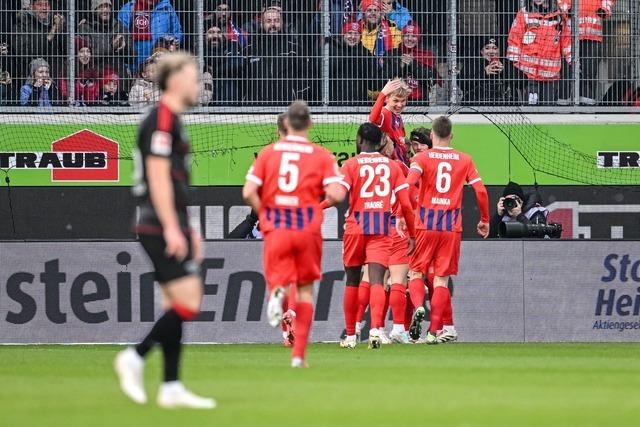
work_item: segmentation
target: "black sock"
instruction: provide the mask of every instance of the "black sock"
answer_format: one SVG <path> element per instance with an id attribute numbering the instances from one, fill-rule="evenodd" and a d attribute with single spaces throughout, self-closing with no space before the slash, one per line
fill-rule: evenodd
<path id="1" fill-rule="evenodd" d="M 157 320 L 150 332 L 144 340 L 136 346 L 136 351 L 143 358 L 150 351 L 154 344 L 158 343 L 162 345 L 165 359 L 165 375 L 166 377 L 167 354 L 165 347 L 169 346 L 169 353 L 171 353 L 171 361 L 175 366 L 173 371 L 177 377 L 177 368 L 180 352 L 180 345 L 182 334 L 182 326 L 183 320 L 174 309 L 171 309 Z M 175 349 L 177 346 L 177 352 Z"/>
<path id="2" fill-rule="evenodd" d="M 162 347 L 164 359 L 164 382 L 173 381 L 177 381 L 178 377 L 179 363 L 181 351 L 182 326 L 180 326 L 178 334 L 171 339 L 162 343 Z"/>

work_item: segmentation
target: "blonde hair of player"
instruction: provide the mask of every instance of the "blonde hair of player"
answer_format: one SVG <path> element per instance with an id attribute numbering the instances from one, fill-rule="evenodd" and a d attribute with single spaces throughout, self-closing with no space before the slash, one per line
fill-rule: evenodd
<path id="1" fill-rule="evenodd" d="M 407 83 L 402 79 L 400 78 L 396 78 L 391 81 L 392 82 L 398 82 L 398 87 L 387 95 L 387 97 L 391 97 L 395 96 L 401 98 L 408 98 L 411 92 L 411 90 Z"/>

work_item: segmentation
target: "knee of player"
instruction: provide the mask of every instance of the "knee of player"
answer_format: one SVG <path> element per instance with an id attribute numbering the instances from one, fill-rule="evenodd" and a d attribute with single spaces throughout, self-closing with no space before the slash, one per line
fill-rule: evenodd
<path id="1" fill-rule="evenodd" d="M 299 284 L 297 288 L 297 301 L 302 302 L 314 303 L 313 302 L 313 283 L 309 284 Z"/>
<path id="2" fill-rule="evenodd" d="M 417 279 L 421 279 L 425 276 L 424 275 L 422 272 L 416 271 L 411 270 L 409 273 L 409 278 L 410 280 Z"/>

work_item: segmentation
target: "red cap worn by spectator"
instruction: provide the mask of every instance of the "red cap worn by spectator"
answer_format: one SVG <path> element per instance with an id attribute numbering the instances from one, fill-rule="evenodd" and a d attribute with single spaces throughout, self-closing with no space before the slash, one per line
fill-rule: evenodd
<path id="1" fill-rule="evenodd" d="M 345 23 L 342 30 L 342 34 L 345 34 L 351 31 L 354 31 L 361 34 L 362 30 L 359 22 L 348 22 L 346 23 Z"/>
<path id="2" fill-rule="evenodd" d="M 117 82 L 119 81 L 119 76 L 114 70 L 110 69 L 106 69 L 102 77 L 101 82 L 101 87 L 102 87 L 107 84 L 114 81 Z"/>
<path id="3" fill-rule="evenodd" d="M 418 38 L 418 42 L 419 42 L 422 35 L 422 33 L 420 27 L 412 21 L 411 21 L 403 28 L 402 33 L 404 35 L 408 34 L 412 34 L 414 35 Z"/>
<path id="4" fill-rule="evenodd" d="M 375 6 L 379 8 L 380 9 L 381 8 L 380 1 L 378 0 L 363 0 L 361 3 L 361 8 L 362 12 L 366 12 L 371 6 Z"/>

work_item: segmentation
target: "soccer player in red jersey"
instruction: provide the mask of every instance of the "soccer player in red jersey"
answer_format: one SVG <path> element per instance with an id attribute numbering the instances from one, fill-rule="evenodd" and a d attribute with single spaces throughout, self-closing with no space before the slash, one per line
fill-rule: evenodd
<path id="1" fill-rule="evenodd" d="M 397 199 L 403 215 L 407 220 L 409 240 L 408 254 L 414 250 L 414 219 L 407 185 L 400 166 L 396 162 L 381 154 L 382 133 L 378 127 L 370 123 L 360 125 L 357 136 L 357 147 L 358 155 L 346 161 L 342 167 L 343 179 L 341 183 L 349 193 L 349 214 L 346 220 L 343 241 L 343 258 L 346 274 L 346 283 L 344 301 L 345 328 L 347 335 L 341 346 L 354 349 L 356 342 L 355 326 L 358 310 L 358 286 L 360 281 L 362 265 L 367 264 L 370 286 L 371 328 L 369 335 L 369 348 L 380 348 L 379 328 L 384 326 L 385 293 L 383 283 L 391 252 L 392 240 L 389 236 L 393 199 Z"/>
<path id="2" fill-rule="evenodd" d="M 395 79 L 388 82 L 381 91 L 371 112 L 369 117 L 369 121 L 377 126 L 386 134 L 390 137 L 394 144 L 395 158 L 407 164 L 409 163 L 408 156 L 408 150 L 405 140 L 405 130 L 403 120 L 401 116 L 406 106 L 408 97 L 411 91 L 407 84 L 402 79 Z"/>
<path id="3" fill-rule="evenodd" d="M 410 258 L 407 253 L 409 243 L 406 234 L 406 223 L 396 202 L 391 219 L 392 226 L 390 234 L 393 241 L 389 264 L 389 274 L 391 283 L 390 294 L 390 303 L 393 319 L 393 328 L 389 337 L 392 342 L 405 344 L 410 342 L 410 338 L 407 332 L 409 326 L 405 326 L 405 321 L 407 306 L 412 307 L 411 301 L 407 294 L 407 275 L 409 271 Z M 430 130 L 423 128 L 418 128 L 411 131 L 410 146 L 412 153 L 419 153 L 431 148 Z M 413 209 L 417 206 L 417 188 L 414 186 L 409 189 Z M 390 140 L 382 153 L 391 158 L 394 154 L 393 145 Z M 410 169 L 403 162 L 397 160 L 406 178 Z M 412 308 L 410 316 L 412 316 L 413 310 Z"/>
<path id="4" fill-rule="evenodd" d="M 409 332 L 413 339 L 420 339 L 421 325 L 425 312 L 422 306 L 425 295 L 423 276 L 431 265 L 434 269 L 434 291 L 431 300 L 431 321 L 426 340 L 427 344 L 437 344 L 437 332 L 441 330 L 443 334 L 457 335 L 452 325 L 443 325 L 443 318 L 451 303 L 451 296 L 447 286 L 449 277 L 458 273 L 462 224 L 461 208 L 464 184 L 469 183 L 474 189 L 481 217 L 477 227 L 478 233 L 485 239 L 489 234 L 489 205 L 487 191 L 470 156 L 450 147 L 453 136 L 451 120 L 441 115 L 433 123 L 431 135 L 434 148 L 413 157 L 407 181 L 411 187 L 420 184 L 421 194 L 416 220 L 417 226 L 416 249 L 411 259 L 412 276 L 409 286 L 411 300 L 416 309 Z"/>
<path id="5" fill-rule="evenodd" d="M 284 124 L 289 132 L 285 138 L 264 148 L 259 154 L 247 175 L 243 193 L 244 200 L 259 214 L 261 229 L 264 235 L 263 263 L 267 283 L 271 291 L 267 309 L 269 323 L 274 327 L 278 327 L 283 319 L 283 303 L 291 285 L 296 285 L 297 295 L 294 324 L 296 336 L 292 351 L 292 367 L 306 367 L 305 355 L 313 314 L 313 282 L 321 277 L 322 238 L 321 229 L 323 214 L 320 201 L 324 196 L 333 203 L 340 203 L 346 195 L 340 183 L 341 179 L 340 172 L 333 155 L 325 149 L 309 142 L 308 136 L 311 120 L 309 109 L 304 101 L 296 101 L 288 109 Z"/>

